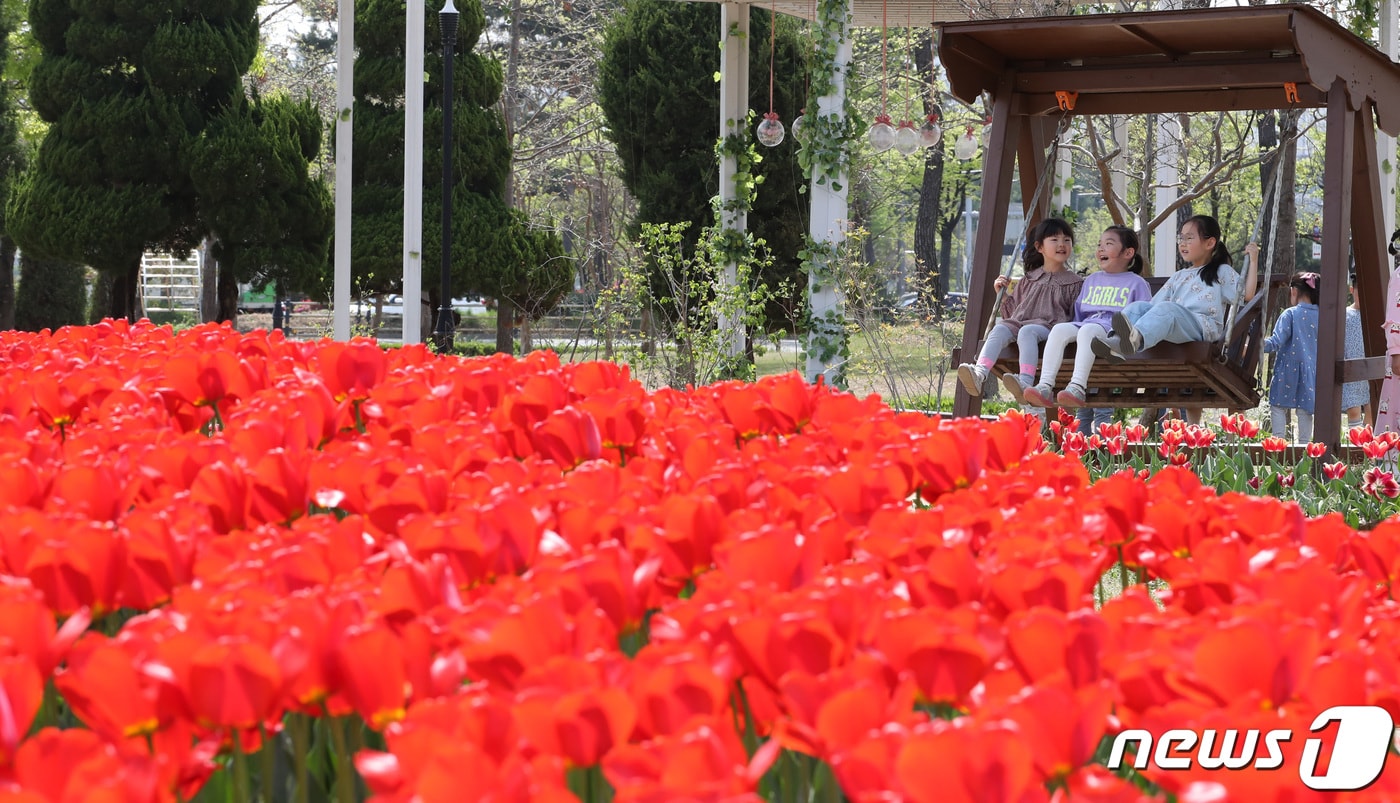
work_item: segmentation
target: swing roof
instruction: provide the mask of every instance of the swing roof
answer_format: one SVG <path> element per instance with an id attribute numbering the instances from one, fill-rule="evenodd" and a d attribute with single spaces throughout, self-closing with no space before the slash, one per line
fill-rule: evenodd
<path id="1" fill-rule="evenodd" d="M 1072 114 L 1178 113 L 1325 106 L 1327 90 L 1338 77 L 1345 81 L 1354 108 L 1365 98 L 1374 103 L 1380 128 L 1393 135 L 1400 134 L 1400 66 L 1311 5 L 1285 5 L 949 22 L 941 25 L 940 56 L 955 96 L 970 103 L 985 91 L 995 94 L 1003 77 L 1009 74 L 1014 94 L 1013 114 L 1059 114 L 1056 91 L 1079 92 Z M 1297 84 L 1297 104 L 1290 103 L 1284 83 Z"/>

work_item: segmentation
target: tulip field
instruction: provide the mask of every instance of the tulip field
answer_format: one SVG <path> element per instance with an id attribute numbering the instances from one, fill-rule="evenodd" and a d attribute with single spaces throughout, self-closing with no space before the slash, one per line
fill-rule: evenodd
<path id="1" fill-rule="evenodd" d="M 0 333 L 0 803 L 296 802 L 465 803 L 834 801 L 936 803 L 1400 800 L 1400 757 L 1363 791 L 1315 792 L 1299 781 L 1306 737 L 1320 737 L 1319 776 L 1333 759 L 1328 731 L 1309 732 L 1315 715 L 1334 705 L 1379 706 L 1400 720 L 1400 519 L 1360 530 L 1297 499 L 1219 492 L 1171 455 L 1211 446 L 1182 430 L 1152 466 L 1107 453 L 1120 430 L 1047 445 L 1034 418 L 942 421 L 784 376 L 685 390 L 650 391 L 612 362 L 564 364 L 552 352 L 470 359 L 435 356 L 420 346 L 386 350 L 371 341 L 300 342 L 208 324 L 184 331 L 110 321 L 51 333 Z M 1145 760 L 1109 770 L 1109 745 L 1123 729 L 1292 730 L 1278 767 L 1165 769 Z M 1324 490 L 1346 470 L 1286 467 Z M 1391 496 L 1374 476 L 1365 494 L 1379 506 Z"/>

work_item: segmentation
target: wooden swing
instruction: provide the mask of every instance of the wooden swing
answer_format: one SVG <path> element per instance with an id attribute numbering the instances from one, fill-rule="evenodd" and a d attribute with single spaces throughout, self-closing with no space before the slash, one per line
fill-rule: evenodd
<path id="1" fill-rule="evenodd" d="M 1400 66 L 1314 8 L 1302 4 L 946 23 L 941 28 L 939 51 L 955 96 L 968 103 L 987 92 L 993 101 L 992 123 L 985 156 L 980 223 L 976 234 L 962 355 L 975 355 L 991 315 L 1011 193 L 1013 160 L 1018 161 L 1026 220 L 1035 221 L 1049 213 L 1048 194 L 1036 192 L 1047 162 L 1046 150 L 1059 115 L 1174 113 L 1289 108 L 1327 108 L 1319 347 L 1320 364 L 1335 364 L 1336 372 L 1318 370 L 1315 438 L 1334 448 L 1339 444 L 1341 383 L 1371 379 L 1373 402 L 1384 374 L 1384 357 L 1338 360 L 1344 340 L 1346 281 L 1351 250 L 1355 255 L 1367 355 L 1384 354 L 1382 323 L 1387 266 L 1374 127 L 1400 135 Z M 1090 378 L 1092 406 L 1151 406 L 1249 408 L 1260 403 L 1254 376 L 1262 343 L 1261 288 L 1254 301 L 1238 309 L 1224 338 L 1216 343 L 1162 344 L 1116 365 L 1097 360 Z M 977 415 L 981 400 L 958 387 L 954 415 Z M 1068 382 L 1068 355 L 1057 388 Z"/>

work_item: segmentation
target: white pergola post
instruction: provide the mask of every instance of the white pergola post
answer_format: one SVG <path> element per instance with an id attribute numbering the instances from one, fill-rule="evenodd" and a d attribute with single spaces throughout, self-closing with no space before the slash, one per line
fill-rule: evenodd
<path id="1" fill-rule="evenodd" d="M 1157 136 L 1154 209 L 1155 215 L 1178 199 L 1179 163 L 1182 146 L 1180 125 L 1175 115 L 1163 114 L 1157 116 Z M 1169 276 L 1175 272 L 1177 261 L 1177 250 L 1175 216 L 1163 221 L 1153 232 L 1153 254 L 1152 271 L 1154 276 Z"/>
<path id="2" fill-rule="evenodd" d="M 807 336 L 806 379 L 811 383 L 823 376 L 825 382 L 835 384 L 836 377 L 844 372 L 843 359 L 839 354 L 823 361 L 823 340 L 844 338 L 844 299 L 838 283 L 831 277 L 825 280 L 814 272 L 808 272 L 808 299 L 811 322 Z M 847 199 L 848 175 L 843 167 L 841 175 L 819 183 L 813 176 L 810 186 L 811 205 L 809 234 L 814 241 L 837 247 L 845 240 L 845 232 L 849 217 Z M 830 76 L 832 91 L 817 100 L 817 114 L 845 118 L 846 75 L 852 54 L 850 31 L 852 22 L 850 5 L 848 1 L 844 6 L 845 17 L 841 24 L 840 37 L 832 67 L 834 74 Z M 835 268 L 829 265 L 826 272 L 833 273 Z M 821 36 L 822 27 L 819 23 L 816 29 Z M 819 170 L 820 166 L 813 164 L 813 171 Z"/>
<path id="3" fill-rule="evenodd" d="M 1154 196 L 1153 216 L 1174 202 L 1178 196 L 1177 186 L 1180 180 L 1179 165 L 1181 146 L 1180 128 L 1176 116 L 1165 114 L 1155 115 L 1156 137 L 1155 173 L 1154 180 L 1157 185 Z M 1152 273 L 1156 276 L 1168 276 L 1175 272 L 1177 261 L 1176 225 L 1174 217 L 1163 221 L 1152 233 Z M 1156 10 L 1172 10 L 1183 7 L 1181 0 L 1160 0 L 1156 4 Z"/>
<path id="4" fill-rule="evenodd" d="M 347 342 L 350 338 L 350 294 L 351 276 L 350 259 L 352 134 L 354 35 L 354 0 L 338 0 L 335 182 L 335 225 L 333 315 L 333 335 L 336 340 Z"/>
<path id="5" fill-rule="evenodd" d="M 721 6 L 720 139 L 732 133 L 745 133 L 749 103 L 749 55 L 750 9 L 748 3 L 724 2 Z M 733 357 L 744 354 L 746 335 L 742 319 L 730 313 L 739 291 L 737 263 L 727 263 L 721 270 L 719 294 L 725 301 L 721 309 L 719 326 L 726 353 Z M 720 161 L 719 189 L 721 226 L 726 230 L 745 233 L 747 224 L 747 212 L 734 206 L 739 197 L 735 181 L 738 164 L 736 156 L 724 152 Z"/>
<path id="6" fill-rule="evenodd" d="M 406 345 L 422 342 L 422 264 L 423 120 L 425 11 L 424 0 L 407 0 L 407 18 L 405 88 L 404 223 L 402 340 Z"/>
<path id="7" fill-rule="evenodd" d="M 1380 167 L 1382 218 L 1386 237 L 1396 228 L 1397 151 L 1397 139 L 1378 129 L 1377 134 L 1378 163 Z M 1399 0 L 1382 0 L 1379 12 L 1380 18 L 1379 32 L 1380 48 L 1391 61 L 1396 61 L 1400 50 L 1400 32 L 1397 25 Z"/>
<path id="8" fill-rule="evenodd" d="M 1128 117 L 1124 115 L 1118 115 L 1113 118 L 1113 133 L 1115 146 L 1118 150 L 1118 155 L 1111 162 L 1111 188 L 1116 197 L 1127 201 L 1127 169 Z M 1128 217 L 1125 222 L 1132 227 L 1135 221 Z"/>

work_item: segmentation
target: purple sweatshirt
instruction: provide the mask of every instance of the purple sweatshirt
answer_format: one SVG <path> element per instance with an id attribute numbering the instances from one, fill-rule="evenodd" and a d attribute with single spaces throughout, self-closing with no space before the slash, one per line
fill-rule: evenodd
<path id="1" fill-rule="evenodd" d="M 1152 292 L 1146 280 L 1133 272 L 1111 273 L 1099 271 L 1086 278 L 1074 306 L 1074 323 L 1095 323 L 1110 331 L 1113 313 L 1121 311 L 1129 303 L 1152 300 Z"/>

